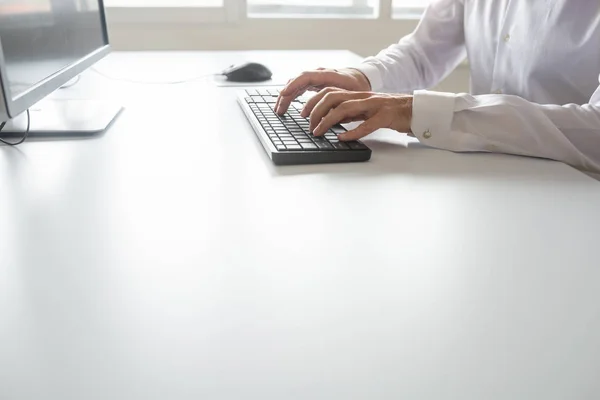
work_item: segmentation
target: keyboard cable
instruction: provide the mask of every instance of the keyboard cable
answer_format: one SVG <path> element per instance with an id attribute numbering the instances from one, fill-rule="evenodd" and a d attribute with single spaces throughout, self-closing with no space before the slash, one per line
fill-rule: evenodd
<path id="1" fill-rule="evenodd" d="M 11 142 L 4 139 L 0 138 L 0 142 L 6 144 L 4 145 L 12 146 L 16 146 L 22 144 L 28 137 L 30 131 L 31 123 L 31 117 L 29 109 L 26 110 L 27 116 L 27 127 L 23 135 L 19 140 L 15 142 Z M 2 122 L 1 124 L 0 122 L 0 134 L 4 128 L 6 124 L 6 122 Z"/>

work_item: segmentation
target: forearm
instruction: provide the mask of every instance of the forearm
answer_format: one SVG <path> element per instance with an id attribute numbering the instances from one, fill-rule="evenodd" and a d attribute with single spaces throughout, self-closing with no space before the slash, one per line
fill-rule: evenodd
<path id="1" fill-rule="evenodd" d="M 459 152 L 468 151 L 483 151 L 513 154 L 546 158 L 564 162 L 582 170 L 593 172 L 600 172 L 600 107 L 596 105 L 567 105 L 563 106 L 534 104 L 516 96 L 495 95 L 473 96 L 462 94 L 444 94 L 424 91 L 415 93 L 411 128 L 414 134 L 424 143 L 435 147 Z"/>

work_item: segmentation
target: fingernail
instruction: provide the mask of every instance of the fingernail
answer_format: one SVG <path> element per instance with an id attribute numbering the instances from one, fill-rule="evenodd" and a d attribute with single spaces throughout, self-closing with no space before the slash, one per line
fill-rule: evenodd
<path id="1" fill-rule="evenodd" d="M 344 134 L 341 134 L 337 135 L 338 139 L 340 140 L 344 140 L 346 139 L 346 135 Z"/>

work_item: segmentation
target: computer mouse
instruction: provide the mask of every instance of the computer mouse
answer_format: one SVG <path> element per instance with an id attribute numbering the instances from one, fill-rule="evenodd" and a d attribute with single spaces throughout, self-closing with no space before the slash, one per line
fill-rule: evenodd
<path id="1" fill-rule="evenodd" d="M 237 82 L 262 82 L 271 79 L 272 73 L 267 67 L 261 64 L 252 62 L 241 64 L 233 65 L 221 73 L 226 77 L 228 81 Z"/>

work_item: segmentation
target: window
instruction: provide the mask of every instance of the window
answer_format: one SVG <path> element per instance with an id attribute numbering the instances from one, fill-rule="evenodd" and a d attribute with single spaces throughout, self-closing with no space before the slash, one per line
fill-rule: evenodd
<path id="1" fill-rule="evenodd" d="M 104 0 L 105 4 L 109 10 L 117 8 L 126 10 L 117 14 L 123 22 L 132 19 L 139 19 L 149 22 L 160 22 L 162 17 L 170 22 L 196 22 L 226 20 L 234 20 L 242 18 L 335 18 L 344 19 L 367 18 L 390 18 L 390 7 L 392 18 L 414 18 L 419 16 L 430 0 Z M 165 13 L 159 10 L 170 10 Z"/>
<path id="2" fill-rule="evenodd" d="M 373 18 L 377 17 L 378 13 L 379 0 L 248 0 L 248 17 L 269 17 L 273 18 L 290 17 L 301 17 L 324 18 L 336 17 L 341 18 Z"/>
<path id="3" fill-rule="evenodd" d="M 392 17 L 397 19 L 402 18 L 407 18 L 416 17 L 421 15 L 425 7 L 429 4 L 431 0 L 392 0 Z"/>
<path id="4" fill-rule="evenodd" d="M 104 0 L 106 7 L 183 7 L 198 7 L 200 8 L 205 7 L 210 8 L 219 7 L 223 7 L 225 1 L 221 0 Z"/>
<path id="5" fill-rule="evenodd" d="M 192 24 L 222 22 L 233 19 L 230 13 L 233 8 L 229 6 L 234 3 L 239 3 L 239 0 L 103 0 L 107 10 L 107 18 L 110 24 L 120 24 L 124 25 L 141 23 L 158 24 L 162 23 L 173 24 Z"/>

